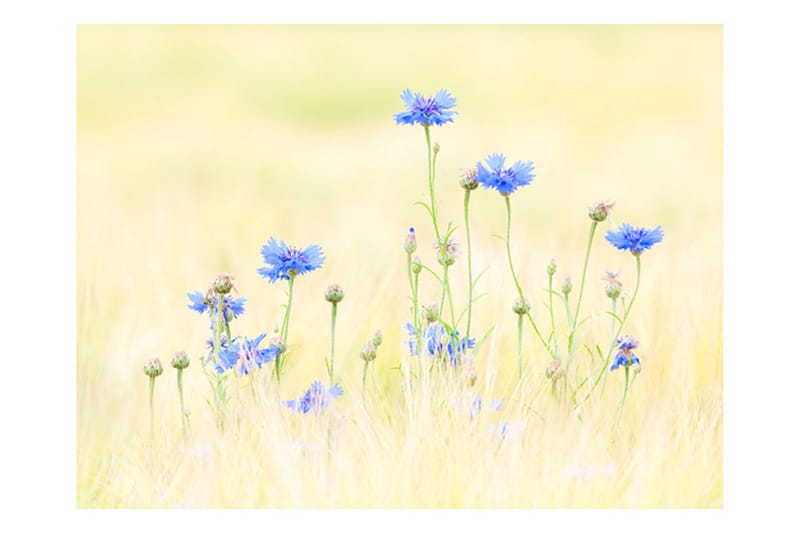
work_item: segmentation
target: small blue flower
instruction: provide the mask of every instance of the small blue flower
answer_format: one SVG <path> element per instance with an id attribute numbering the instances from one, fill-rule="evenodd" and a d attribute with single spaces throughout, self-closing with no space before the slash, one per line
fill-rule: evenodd
<path id="1" fill-rule="evenodd" d="M 304 413 L 321 411 L 329 404 L 332 399 L 337 398 L 343 395 L 343 389 L 338 383 L 327 389 L 320 381 L 314 381 L 304 395 L 296 399 L 288 400 L 283 402 L 285 406 L 299 413 Z"/>
<path id="2" fill-rule="evenodd" d="M 634 228 L 629 224 L 621 224 L 617 233 L 608 230 L 606 237 L 607 241 L 620 250 L 630 250 L 633 255 L 638 256 L 645 250 L 662 241 L 665 234 L 660 226 L 653 229 L 647 229 L 642 227 Z"/>
<path id="3" fill-rule="evenodd" d="M 249 339 L 245 337 L 243 340 L 235 339 L 231 345 L 224 346 L 220 351 L 219 360 L 215 368 L 218 373 L 223 373 L 236 365 L 241 375 L 246 375 L 255 368 L 259 368 L 275 359 L 278 353 L 278 349 L 275 345 L 265 348 L 259 348 L 260 342 L 265 338 L 266 334 L 262 334 L 254 339 Z"/>
<path id="4" fill-rule="evenodd" d="M 201 314 L 208 311 L 211 321 L 212 329 L 216 320 L 216 311 L 218 300 L 217 295 L 211 295 L 209 304 L 205 296 L 199 291 L 187 293 L 191 303 L 186 307 Z M 231 313 L 233 318 L 237 318 L 244 313 L 246 298 L 242 297 L 235 299 L 228 295 L 223 296 L 223 316 L 227 325 L 229 317 Z"/>
<path id="5" fill-rule="evenodd" d="M 401 95 L 402 100 L 406 106 L 406 111 L 395 114 L 394 118 L 397 124 L 408 125 L 420 124 L 424 126 L 436 125 L 440 126 L 448 122 L 453 122 L 452 116 L 458 112 L 450 110 L 456 105 L 456 99 L 447 91 L 443 89 L 439 90 L 433 98 L 425 98 L 419 93 L 412 93 L 409 89 L 405 89 Z"/>
<path id="6" fill-rule="evenodd" d="M 627 367 L 636 364 L 640 364 L 640 360 L 631 350 L 638 348 L 638 342 L 633 336 L 625 336 L 618 339 L 616 343 L 620 350 L 617 353 L 610 369 L 612 371 L 620 367 L 620 366 Z"/>
<path id="7" fill-rule="evenodd" d="M 264 261 L 269 266 L 259 268 L 257 272 L 272 283 L 280 279 L 288 280 L 291 276 L 302 275 L 321 267 L 325 259 L 322 248 L 318 245 L 314 244 L 307 247 L 303 250 L 288 246 L 282 239 L 278 245 L 274 237 L 270 237 L 268 244 L 264 245 L 261 250 Z"/>
<path id="8" fill-rule="evenodd" d="M 209 338 L 206 342 L 207 346 L 209 350 L 208 354 L 205 360 L 203 361 L 204 365 L 213 359 L 214 355 L 214 343 L 213 338 Z M 229 345 L 228 340 L 225 334 L 222 334 L 220 338 L 220 350 L 221 352 L 228 348 Z M 235 343 L 238 337 L 234 338 Z"/>
<path id="9" fill-rule="evenodd" d="M 478 415 L 481 411 L 483 407 L 482 399 L 480 395 L 476 395 L 473 399 L 470 412 L 470 419 L 472 419 Z M 488 407 L 489 410 L 497 412 L 501 411 L 502 405 L 502 400 L 498 399 L 493 399 Z"/>
<path id="10" fill-rule="evenodd" d="M 534 169 L 534 165 L 532 161 L 523 162 L 519 161 L 515 162 L 510 168 L 504 168 L 505 160 L 505 155 L 496 153 L 490 155 L 486 158 L 486 162 L 488 169 L 480 162 L 477 163 L 477 172 L 475 178 L 478 183 L 482 184 L 484 188 L 495 188 L 502 196 L 507 196 L 514 192 L 518 188 L 530 184 L 535 176 L 532 172 Z"/>
<path id="11" fill-rule="evenodd" d="M 439 323 L 432 323 L 423 329 L 421 337 L 421 342 L 425 355 L 432 357 L 437 357 L 441 356 L 446 352 L 453 366 L 457 366 L 461 363 L 462 355 L 466 354 L 467 350 L 474 348 L 476 342 L 474 338 L 461 337 L 457 330 L 453 335 L 449 334 L 444 326 Z M 406 323 L 406 329 L 409 335 L 407 342 L 410 354 L 414 356 L 418 355 L 416 347 L 416 329 L 411 323 Z"/>

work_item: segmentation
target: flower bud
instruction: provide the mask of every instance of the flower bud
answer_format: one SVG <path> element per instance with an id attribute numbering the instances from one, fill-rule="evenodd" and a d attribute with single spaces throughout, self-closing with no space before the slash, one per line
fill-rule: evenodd
<path id="1" fill-rule="evenodd" d="M 383 339 L 381 330 L 377 329 L 374 333 L 370 342 L 377 348 L 378 347 L 382 344 Z"/>
<path id="2" fill-rule="evenodd" d="M 437 256 L 437 261 L 444 266 L 451 266 L 455 263 L 455 259 L 459 251 L 458 246 L 453 239 L 449 239 L 444 246 L 444 249 L 439 245 L 435 246 L 439 252 Z"/>
<path id="3" fill-rule="evenodd" d="M 337 284 L 333 284 L 328 286 L 324 293 L 325 300 L 331 303 L 337 304 L 343 300 L 344 294 L 342 288 Z"/>
<path id="4" fill-rule="evenodd" d="M 232 290 L 233 286 L 233 278 L 230 274 L 225 273 L 217 276 L 212 283 L 212 287 L 214 291 L 218 294 L 222 295 L 227 294 Z"/>
<path id="5" fill-rule="evenodd" d="M 440 146 L 438 142 L 434 142 L 432 148 L 434 154 L 438 154 L 440 151 Z"/>
<path id="6" fill-rule="evenodd" d="M 183 351 L 177 351 L 173 356 L 171 360 L 171 366 L 177 369 L 182 370 L 189 367 L 190 361 L 189 356 Z"/>
<path id="7" fill-rule="evenodd" d="M 596 202 L 590 206 L 589 211 L 589 216 L 591 220 L 598 222 L 604 221 L 607 217 L 610 210 L 615 204 L 615 202 L 611 200 L 605 200 Z"/>
<path id="8" fill-rule="evenodd" d="M 270 347 L 277 347 L 281 355 L 285 353 L 287 349 L 287 346 L 284 339 L 280 335 L 276 334 L 270 338 L 269 343 Z"/>
<path id="9" fill-rule="evenodd" d="M 476 179 L 477 173 L 477 169 L 473 168 L 468 168 L 461 177 L 459 181 L 459 185 L 466 190 L 475 190 L 479 185 Z"/>
<path id="10" fill-rule="evenodd" d="M 163 373 L 163 368 L 159 359 L 151 359 L 145 363 L 144 368 L 144 373 L 148 376 L 152 378 L 159 376 Z"/>
<path id="11" fill-rule="evenodd" d="M 403 246 L 405 251 L 409 255 L 413 254 L 417 248 L 417 244 L 415 235 L 415 231 L 413 227 L 411 227 L 408 234 L 405 239 Z"/>
<path id="12" fill-rule="evenodd" d="M 374 344 L 370 341 L 365 344 L 360 353 L 360 357 L 367 363 L 375 360 L 376 356 L 376 348 Z"/>
<path id="13" fill-rule="evenodd" d="M 519 315 L 523 315 L 527 314 L 530 310 L 530 306 L 526 300 L 521 298 L 517 298 L 512 305 L 512 309 L 515 313 Z"/>
<path id="14" fill-rule="evenodd" d="M 546 269 L 547 273 L 550 277 L 554 276 L 557 270 L 557 266 L 554 260 L 555 259 L 551 259 L 550 263 L 548 264 Z"/>
<path id="15" fill-rule="evenodd" d="M 548 365 L 545 373 L 547 378 L 553 381 L 557 380 L 561 377 L 563 373 L 561 365 L 559 361 L 555 360 Z"/>
<path id="16" fill-rule="evenodd" d="M 438 306 L 435 302 L 429 306 L 422 305 L 422 315 L 427 323 L 431 323 L 436 322 L 439 318 L 439 311 Z"/>
<path id="17" fill-rule="evenodd" d="M 605 287 L 605 292 L 607 296 L 613 300 L 619 297 L 621 293 L 622 288 L 621 284 L 617 278 L 618 274 L 618 271 L 607 271 L 603 278 L 606 282 Z"/>
<path id="18" fill-rule="evenodd" d="M 411 261 L 411 269 L 412 273 L 416 274 L 420 273 L 422 269 L 422 265 L 421 261 L 419 257 L 415 256 Z"/>
<path id="19" fill-rule="evenodd" d="M 568 276 L 564 278 L 564 279 L 561 286 L 561 290 L 566 297 L 572 290 L 572 285 L 571 278 Z"/>
<path id="20" fill-rule="evenodd" d="M 473 371 L 468 374 L 467 379 L 469 386 L 473 386 L 476 384 L 478 375 Z"/>

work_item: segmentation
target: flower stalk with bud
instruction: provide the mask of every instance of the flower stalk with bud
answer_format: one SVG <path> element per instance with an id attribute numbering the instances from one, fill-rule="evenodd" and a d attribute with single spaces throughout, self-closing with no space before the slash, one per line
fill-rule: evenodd
<path id="1" fill-rule="evenodd" d="M 154 395 L 155 379 L 163 373 L 163 368 L 160 360 L 156 358 L 157 359 L 152 359 L 146 362 L 143 369 L 144 373 L 149 377 L 149 397 L 150 419 L 150 428 L 151 444 L 154 439 Z"/>
<path id="2" fill-rule="evenodd" d="M 324 294 L 325 299 L 331 304 L 331 350 L 330 361 L 325 363 L 328 369 L 330 385 L 333 386 L 334 382 L 334 365 L 335 343 L 335 331 L 337 311 L 337 305 L 343 300 L 344 296 L 342 288 L 337 284 L 331 284 L 326 290 Z"/>
<path id="3" fill-rule="evenodd" d="M 188 415 L 185 409 L 182 380 L 182 372 L 189 366 L 190 362 L 188 355 L 184 351 L 179 351 L 174 354 L 171 360 L 171 366 L 177 370 L 177 383 L 179 395 L 182 427 L 182 434 L 185 442 L 189 429 L 189 424 Z"/>

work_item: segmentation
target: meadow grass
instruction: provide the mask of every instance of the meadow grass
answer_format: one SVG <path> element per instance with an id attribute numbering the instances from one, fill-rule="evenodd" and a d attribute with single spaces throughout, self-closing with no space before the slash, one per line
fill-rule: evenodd
<path id="1" fill-rule="evenodd" d="M 720 26 L 253 27 L 81 26 L 78 31 L 77 410 L 77 503 L 79 507 L 527 507 L 722 507 L 722 42 Z M 470 205 L 473 269 L 481 273 L 472 319 L 473 337 L 494 328 L 476 357 L 477 382 L 470 388 L 457 379 L 431 380 L 419 390 L 402 369 L 416 369 L 403 346 L 409 294 L 403 238 L 414 225 L 423 262 L 437 268 L 429 215 L 413 203 L 427 196 L 423 128 L 395 126 L 392 115 L 402 109 L 399 94 L 406 87 L 429 94 L 446 87 L 458 100 L 456 122 L 430 131 L 441 147 L 437 165 L 439 219 L 457 224 L 455 239 L 464 244 L 461 173 L 493 151 L 536 163 L 536 180 L 513 196 L 512 255 L 539 326 L 548 324 L 546 265 L 555 258 L 557 287 L 565 274 L 579 280 L 589 227 L 586 206 L 605 197 L 617 200 L 611 220 L 665 229 L 665 241 L 642 255 L 642 286 L 623 333 L 638 337 L 642 370 L 628 396 L 618 430 L 614 426 L 624 375 L 610 373 L 603 390 L 576 414 L 545 376 L 549 355 L 526 327 L 522 387 L 517 382 L 515 290 L 505 257 L 503 201 L 495 191 L 475 190 Z M 324 360 L 330 353 L 330 305 L 322 298 L 326 286 L 338 282 L 346 293 L 337 313 L 336 375 L 345 392 L 323 414 L 301 416 L 278 404 L 269 370 L 254 374 L 256 396 L 247 377 L 232 378 L 226 428 L 220 433 L 206 400 L 212 394 L 198 362 L 210 334 L 207 319 L 187 309 L 187 292 L 205 289 L 219 272 L 232 273 L 247 312 L 233 323 L 234 335 L 270 334 L 282 319 L 286 283 L 271 284 L 257 275 L 261 247 L 271 235 L 299 246 L 318 243 L 328 256 L 322 269 L 303 276 L 295 283 L 289 356 L 282 377 L 284 398 L 299 396 L 314 378 L 327 382 Z M 587 276 L 580 341 L 608 346 L 608 305 L 601 278 L 606 270 L 619 269 L 624 293 L 634 289 L 635 260 L 602 240 L 610 222 L 599 225 Z M 180 349 L 192 356 L 182 381 L 192 432 L 184 443 L 172 353 Z M 150 443 L 148 382 L 141 365 L 155 356 L 166 366 L 155 387 L 155 441 Z M 360 349 L 378 327 L 384 336 L 362 397 Z M 457 311 L 466 307 L 467 269 L 463 253 L 449 271 Z M 473 419 L 452 401 L 480 393 L 485 409 Z M 440 286 L 422 272 L 420 303 L 439 301 Z M 556 304 L 556 325 L 562 340 L 568 332 L 566 316 Z M 485 408 L 491 397 L 504 399 L 499 413 Z M 577 371 L 586 373 L 588 356 L 580 350 Z M 506 439 L 496 436 L 502 421 L 512 423 Z"/>

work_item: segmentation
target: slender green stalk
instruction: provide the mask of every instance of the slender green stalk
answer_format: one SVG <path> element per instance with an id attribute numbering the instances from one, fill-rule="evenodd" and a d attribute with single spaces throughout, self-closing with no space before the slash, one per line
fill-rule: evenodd
<path id="1" fill-rule="evenodd" d="M 572 316 L 570 310 L 569 302 L 569 298 L 568 294 L 564 294 L 565 310 L 566 315 L 568 324 L 572 324 Z"/>
<path id="2" fill-rule="evenodd" d="M 227 343 L 231 343 L 232 339 L 231 334 L 229 321 L 226 318 L 225 323 L 225 327 L 227 339 Z"/>
<path id="3" fill-rule="evenodd" d="M 574 334 L 579 320 L 579 316 L 588 265 L 591 247 L 598 222 L 593 220 L 591 226 L 584 262 L 577 302 L 574 316 L 571 324 L 568 342 L 568 354 L 571 356 L 573 352 Z"/>
<path id="4" fill-rule="evenodd" d="M 522 359 L 523 327 L 523 319 L 521 313 L 518 316 L 518 365 L 518 376 L 520 385 L 521 387 L 522 375 Z"/>
<path id="5" fill-rule="evenodd" d="M 465 229 L 466 233 L 467 245 L 468 280 L 468 299 L 467 314 L 466 339 L 470 339 L 473 292 L 472 256 L 471 251 L 471 242 L 469 218 L 470 189 L 465 189 L 464 208 Z"/>
<path id="6" fill-rule="evenodd" d="M 617 417 L 616 421 L 615 426 L 618 426 L 620 421 L 626 398 L 629 388 L 630 381 L 629 380 L 629 367 L 625 365 L 625 382 L 624 387 L 623 394 L 618 407 Z"/>
<path id="7" fill-rule="evenodd" d="M 610 342 L 613 343 L 615 342 L 614 333 L 614 328 L 616 321 L 615 314 L 616 316 L 616 310 L 617 298 L 612 298 L 611 309 L 612 316 L 610 318 Z"/>
<path id="8" fill-rule="evenodd" d="M 293 286 L 295 275 L 293 271 L 289 272 L 288 289 L 288 301 L 281 331 L 281 336 L 285 345 L 288 347 L 288 336 L 290 315 L 293 296 Z M 282 367 L 284 363 L 284 354 L 280 354 L 276 356 L 275 367 L 276 375 L 279 388 L 280 388 Z"/>
<path id="9" fill-rule="evenodd" d="M 554 311 L 553 306 L 553 274 L 548 273 L 548 283 L 549 305 L 549 312 L 551 324 L 551 332 L 550 336 L 553 340 L 553 342 L 556 347 L 556 351 L 558 352 L 556 335 L 555 328 Z"/>
<path id="10" fill-rule="evenodd" d="M 337 312 L 337 303 L 332 301 L 331 324 L 331 354 L 329 370 L 330 383 L 333 387 L 334 379 L 334 361 L 335 339 L 335 328 Z"/>
<path id="11" fill-rule="evenodd" d="M 362 375 L 362 399 L 365 395 L 365 387 L 367 374 L 367 370 L 369 363 L 368 361 L 365 361 L 363 370 Z"/>
<path id="12" fill-rule="evenodd" d="M 150 376 L 149 398 L 150 416 L 150 430 L 151 446 L 154 442 L 154 405 L 153 400 L 154 396 L 155 376 Z"/>
<path id="13" fill-rule="evenodd" d="M 593 383 L 591 388 L 584 399 L 584 403 L 588 399 L 597 386 L 605 372 L 612 355 L 616 340 L 619 336 L 632 308 L 634 302 L 639 291 L 641 275 L 641 265 L 640 256 L 636 255 L 637 274 L 634 292 L 626 308 L 623 316 L 617 329 L 616 333 L 611 340 L 607 355 L 599 372 Z"/>
<path id="14" fill-rule="evenodd" d="M 507 210 L 507 221 L 506 244 L 506 250 L 510 268 L 514 282 L 521 300 L 525 301 L 524 295 L 513 266 L 510 245 L 511 212 L 510 200 L 508 196 L 504 196 Z M 547 343 L 542 336 L 532 317 L 532 316 L 529 310 L 526 314 L 533 328 L 535 333 L 545 348 L 549 353 L 549 348 Z"/>
<path id="15" fill-rule="evenodd" d="M 182 432 L 184 440 L 185 441 L 187 437 L 188 430 L 187 426 L 188 422 L 184 405 L 184 400 L 182 382 L 182 374 L 183 370 L 179 367 L 177 370 L 177 383 L 179 394 L 181 414 L 182 428 Z"/>
<path id="16" fill-rule="evenodd" d="M 428 162 L 428 178 L 430 201 L 430 212 L 435 232 L 437 244 L 442 244 L 437 219 L 437 211 L 434 188 L 435 171 L 434 162 L 434 156 L 430 139 L 430 135 L 429 126 L 425 126 L 424 129 L 426 138 Z"/>

